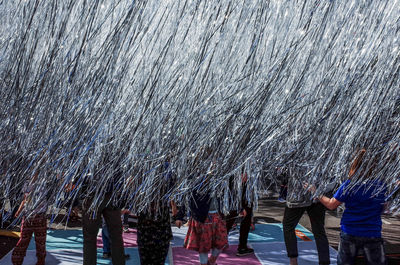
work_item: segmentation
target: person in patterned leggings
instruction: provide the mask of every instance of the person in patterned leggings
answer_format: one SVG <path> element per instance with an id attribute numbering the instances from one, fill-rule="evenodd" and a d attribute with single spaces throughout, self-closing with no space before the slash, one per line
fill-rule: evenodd
<path id="1" fill-rule="evenodd" d="M 169 162 L 164 162 L 159 173 L 166 182 L 160 185 L 160 198 L 156 199 L 151 203 L 149 208 L 143 211 L 138 214 L 137 235 L 138 250 L 141 264 L 164 265 L 168 254 L 170 243 L 173 237 L 172 233 L 170 217 L 170 211 L 171 207 L 174 216 L 176 213 L 176 205 L 165 195 L 172 189 L 174 182 L 174 175 L 170 166 Z"/>
<path id="2" fill-rule="evenodd" d="M 157 217 L 142 214 L 138 216 L 137 235 L 137 239 L 139 255 L 141 264 L 164 265 L 168 254 L 170 243 L 172 239 L 172 233 L 170 221 L 169 207 L 163 207 L 163 209 Z"/>
<path id="3" fill-rule="evenodd" d="M 45 243 L 46 245 L 47 222 L 46 215 L 43 213 L 37 214 L 30 217 L 23 217 L 21 228 L 21 236 L 17 244 L 12 253 L 12 261 L 13 265 L 22 265 L 28 247 L 33 233 L 35 234 L 35 240 L 37 260 L 37 265 L 44 265 L 45 263 L 46 250 Z"/>
<path id="4" fill-rule="evenodd" d="M 46 248 L 46 243 L 47 223 L 46 214 L 48 206 L 47 200 L 39 196 L 46 193 L 44 185 L 36 187 L 36 183 L 37 173 L 30 182 L 27 182 L 23 189 L 24 194 L 24 198 L 15 216 L 19 217 L 22 213 L 21 236 L 17 244 L 12 253 L 12 257 L 11 258 L 13 265 L 22 265 L 28 247 L 33 234 L 35 234 L 35 240 L 37 261 L 36 265 L 41 265 L 45 264 Z M 32 209 L 32 205 L 36 206 Z M 39 203 L 35 205 L 36 202 L 40 202 Z"/>

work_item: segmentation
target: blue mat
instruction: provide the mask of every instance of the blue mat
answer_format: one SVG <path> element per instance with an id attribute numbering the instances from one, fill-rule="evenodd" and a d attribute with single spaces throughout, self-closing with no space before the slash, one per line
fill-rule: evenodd
<path id="1" fill-rule="evenodd" d="M 269 243 L 259 243 L 251 244 L 255 251 L 256 255 L 262 264 L 269 265 L 285 265 L 289 264 L 289 259 L 287 255 L 285 244 L 284 242 L 271 242 Z M 299 251 L 298 264 L 301 265 L 318 265 L 318 255 L 315 243 L 314 241 L 310 242 L 298 242 L 298 253 Z M 332 265 L 337 264 L 337 251 L 330 247 L 330 259 Z"/>
<path id="2" fill-rule="evenodd" d="M 83 249 L 83 237 L 82 230 L 47 230 L 46 247 L 47 250 L 56 249 Z M 28 248 L 28 250 L 35 250 L 34 238 L 32 238 Z"/>
<path id="3" fill-rule="evenodd" d="M 60 265 L 58 264 L 67 265 L 74 265 L 83 263 L 83 256 L 82 249 L 48 249 L 46 257 L 46 265 Z M 140 265 L 139 253 L 137 248 L 125 248 L 125 253 L 130 255 L 130 259 L 127 260 L 127 264 L 134 265 Z M 29 265 L 36 264 L 36 250 L 28 250 L 23 265 Z M 105 265 L 112 264 L 111 259 L 102 259 L 102 249 L 97 249 L 97 264 Z M 11 252 L 4 257 L 0 261 L 0 265 L 11 265 Z M 165 265 L 170 265 L 168 256 Z"/>
<path id="4" fill-rule="evenodd" d="M 265 242 L 284 242 L 283 231 L 283 226 L 279 223 L 274 224 L 255 224 L 256 229 L 254 231 L 250 231 L 248 239 L 248 242 L 252 243 Z M 297 225 L 296 230 L 300 231 L 311 240 L 314 240 L 313 234 L 301 225 Z M 238 240 L 239 236 L 239 228 L 231 233 L 230 232 L 230 237 L 233 240 Z M 298 241 L 303 241 L 302 239 L 298 238 Z"/>

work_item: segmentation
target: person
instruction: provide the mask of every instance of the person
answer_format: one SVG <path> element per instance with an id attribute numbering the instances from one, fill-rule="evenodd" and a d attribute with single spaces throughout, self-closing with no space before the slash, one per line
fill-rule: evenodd
<path id="1" fill-rule="evenodd" d="M 94 218 L 89 209 L 91 201 L 90 198 L 84 202 L 83 209 L 83 216 L 82 220 L 84 245 L 83 248 L 83 265 L 93 265 L 97 264 L 97 236 L 101 221 L 101 216 L 103 216 L 108 229 L 110 239 L 112 243 L 111 246 L 111 256 L 113 264 L 124 265 L 125 262 L 122 233 L 122 223 L 120 213 L 121 213 L 120 209 L 110 203 L 111 193 L 107 192 L 104 197 L 97 210 L 97 212 Z"/>
<path id="2" fill-rule="evenodd" d="M 382 226 L 381 214 L 384 208 L 386 188 L 380 180 L 371 178 L 371 168 L 367 171 L 362 172 L 361 167 L 366 150 L 362 149 L 358 153 L 352 163 L 349 173 L 349 178 L 341 185 L 332 198 L 324 196 L 319 196 L 319 201 L 329 209 L 333 210 L 343 203 L 345 204 L 345 209 L 341 221 L 341 231 L 338 255 L 338 265 L 346 265 L 355 264 L 356 257 L 360 248 L 364 251 L 367 264 L 374 265 L 382 265 L 387 263 L 385 255 L 383 242 L 381 234 Z M 352 178 L 356 175 L 362 178 L 359 182 L 352 183 Z"/>
<path id="3" fill-rule="evenodd" d="M 38 187 L 38 190 L 34 190 L 37 186 L 36 180 L 38 175 L 38 171 L 31 180 L 25 184 L 23 189 L 24 197 L 17 212 L 16 211 L 15 217 L 19 217 L 22 213 L 21 236 L 14 249 L 11 258 L 13 265 L 22 265 L 26 254 L 26 252 L 33 234 L 35 235 L 35 240 L 37 261 L 37 265 L 45 265 L 46 249 L 46 245 L 47 223 L 46 214 L 48 207 L 47 199 L 39 196 L 43 195 L 47 196 L 44 185 Z M 37 205 L 33 205 L 38 202 L 40 202 Z"/>
<path id="4" fill-rule="evenodd" d="M 138 214 L 137 237 L 138 248 L 141 264 L 164 265 L 169 250 L 170 242 L 172 239 L 172 232 L 170 220 L 169 209 L 166 205 L 160 207 L 159 205 L 157 213 L 153 212 L 154 215 L 148 212 Z"/>
<path id="5" fill-rule="evenodd" d="M 70 221 L 75 223 L 79 221 L 79 201 L 78 199 L 71 196 L 71 198 L 68 199 L 66 205 L 67 209 L 70 213 L 68 217 L 68 222 Z M 72 195 L 74 191 L 76 188 L 76 181 L 72 181 L 72 182 L 66 185 L 65 188 L 64 192 L 68 195 Z"/>
<path id="6" fill-rule="evenodd" d="M 184 247 L 187 249 L 199 252 L 200 265 L 214 265 L 219 255 L 228 243 L 227 238 L 226 222 L 223 220 L 222 215 L 219 210 L 220 208 L 218 199 L 214 196 L 211 196 L 210 192 L 203 194 L 194 190 L 192 193 L 192 197 L 189 205 L 191 216 L 189 220 L 188 231 L 184 241 Z M 179 211 L 176 224 L 179 228 L 182 224 L 183 220 L 182 207 Z M 211 255 L 208 259 L 208 254 L 211 249 Z"/>
<path id="7" fill-rule="evenodd" d="M 111 242 L 109 233 L 107 225 L 103 217 L 102 219 L 102 231 L 101 236 L 102 234 L 103 250 L 103 258 L 107 259 L 111 258 Z M 128 254 L 124 254 L 125 259 L 129 259 L 130 257 L 130 255 Z"/>
<path id="8" fill-rule="evenodd" d="M 286 202 L 288 183 L 288 178 L 286 170 L 286 168 L 277 168 L 278 175 L 278 179 L 282 180 L 281 181 L 280 189 L 278 199 L 278 201 L 284 203 Z"/>
<path id="9" fill-rule="evenodd" d="M 251 204 L 246 201 L 245 193 L 247 186 L 247 175 L 243 173 L 242 178 L 242 196 L 241 200 L 243 209 L 242 208 L 241 214 L 243 217 L 240 224 L 239 245 L 237 251 L 236 256 L 244 256 L 249 255 L 254 253 L 253 249 L 247 246 L 248 237 L 250 230 L 252 222 L 252 218 L 253 208 Z M 226 218 L 226 224 L 227 234 L 231 230 L 235 222 L 235 220 L 238 215 L 238 211 L 232 210 L 234 211 L 230 211 Z"/>
<path id="10" fill-rule="evenodd" d="M 104 220 L 104 218 L 102 218 L 102 229 L 101 233 L 103 245 L 103 258 L 107 259 L 111 258 L 111 246 L 109 232 L 106 224 Z"/>
<path id="11" fill-rule="evenodd" d="M 210 159 L 212 151 L 211 147 L 203 147 L 195 159 L 193 166 L 194 172 L 204 172 L 204 168 L 209 168 L 207 176 L 196 173 L 197 177 L 196 180 L 199 181 L 199 185 L 194 185 L 191 190 L 191 194 L 189 202 L 189 206 L 190 218 L 188 222 L 189 227 L 184 242 L 184 247 L 187 249 L 199 252 L 200 265 L 214 265 L 219 255 L 228 244 L 227 237 L 226 223 L 222 214 L 220 202 L 215 191 L 214 194 L 208 186 L 214 165 L 213 161 L 210 167 L 205 164 L 201 166 L 200 161 L 205 161 Z M 179 228 L 182 224 L 185 213 L 185 207 L 181 206 L 176 218 L 176 224 Z M 207 256 L 211 250 L 211 257 Z"/>
<path id="12" fill-rule="evenodd" d="M 139 253 L 141 264 L 164 265 L 169 250 L 170 242 L 172 239 L 172 233 L 170 217 L 170 209 L 168 201 L 168 198 L 165 198 L 166 193 L 173 187 L 173 176 L 169 162 L 165 162 L 161 168 L 162 172 L 159 173 L 165 178 L 159 178 L 166 181 L 160 185 L 160 194 L 161 199 L 156 199 L 150 204 L 149 208 L 143 211 L 138 214 L 137 233 L 137 240 Z"/>
<path id="13" fill-rule="evenodd" d="M 288 180 L 288 192 L 286 200 L 286 205 L 282 222 L 283 226 L 284 239 L 288 256 L 290 259 L 290 265 L 298 265 L 297 257 L 298 259 L 297 237 L 296 239 L 295 229 L 302 215 L 307 211 L 310 219 L 312 231 L 314 235 L 318 252 L 319 264 L 330 264 L 329 245 L 325 230 L 325 214 L 326 208 L 319 202 L 314 202 L 312 199 L 312 195 L 300 180 L 293 177 Z"/>
<path id="14" fill-rule="evenodd" d="M 123 232 L 128 233 L 129 231 L 129 214 L 130 214 L 129 210 L 125 209 L 123 209 L 121 213 L 123 214 L 122 222 L 123 224 Z"/>
<path id="15" fill-rule="evenodd" d="M 103 216 L 108 229 L 109 235 L 111 242 L 111 257 L 113 265 L 125 265 L 125 260 L 123 242 L 122 232 L 121 209 L 118 205 L 114 205 L 112 201 L 113 196 L 122 178 L 122 173 L 118 159 L 115 159 L 115 165 L 106 168 L 113 168 L 113 175 L 108 180 L 103 197 L 99 201 L 99 202 L 94 213 L 90 208 L 94 198 L 90 191 L 83 202 L 82 208 L 83 212 L 82 218 L 83 242 L 83 265 L 97 265 L 97 236 L 102 220 L 102 216 Z M 108 165 L 112 164 L 110 160 L 112 155 L 106 154 L 104 164 Z M 107 173 L 102 171 L 107 169 L 103 168 L 95 172 L 95 176 Z M 83 189 L 89 189 L 87 182 L 85 182 Z"/>

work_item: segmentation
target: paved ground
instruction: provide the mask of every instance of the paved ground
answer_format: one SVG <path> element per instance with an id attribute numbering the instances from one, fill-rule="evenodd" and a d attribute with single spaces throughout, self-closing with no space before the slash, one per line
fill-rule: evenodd
<path id="1" fill-rule="evenodd" d="M 383 228 L 382 233 L 385 243 L 385 251 L 390 257 L 390 264 L 400 265 L 400 217 L 384 216 L 383 219 Z M 269 223 L 278 222 L 282 222 L 285 204 L 272 199 L 263 199 L 259 201 L 259 207 L 258 211 L 254 213 L 255 220 L 259 221 L 264 220 Z M 339 235 L 340 233 L 340 220 L 341 214 L 334 211 L 327 211 L 326 220 L 326 226 L 325 226 L 329 242 L 333 248 L 337 249 L 340 239 Z M 311 231 L 311 226 L 307 214 L 304 214 L 299 223 Z M 359 259 L 359 264 L 364 264 L 363 259 Z"/>
<path id="2" fill-rule="evenodd" d="M 385 243 L 386 252 L 390 257 L 390 265 L 400 265 L 400 218 L 396 217 L 384 216 L 383 221 L 383 236 Z M 254 218 L 256 222 L 279 223 L 282 221 L 285 204 L 270 198 L 264 198 L 259 201 L 258 211 L 254 212 Z M 340 225 L 340 212 L 338 215 L 336 211 L 328 211 L 326 218 L 326 230 L 330 244 L 333 248 L 337 249 L 339 241 Z M 8 237 L 0 236 L 0 258 L 10 251 L 15 245 L 18 239 Z M 52 226 L 53 229 L 75 229 L 78 227 L 82 227 L 80 221 L 71 223 L 66 227 L 65 224 L 61 224 L 66 221 L 61 214 Z M 310 223 L 307 214 L 305 214 L 300 221 L 302 225 L 311 231 Z M 360 258 L 357 264 L 364 264 L 363 260 Z"/>

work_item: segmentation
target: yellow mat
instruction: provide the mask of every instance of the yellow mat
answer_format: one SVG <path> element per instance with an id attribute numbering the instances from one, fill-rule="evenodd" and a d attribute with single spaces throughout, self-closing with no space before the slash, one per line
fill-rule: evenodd
<path id="1" fill-rule="evenodd" d="M 18 232 L 7 230 L 1 230 L 0 228 L 0 236 L 5 236 L 19 238 L 20 236 L 20 232 Z"/>

